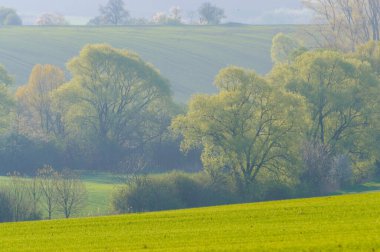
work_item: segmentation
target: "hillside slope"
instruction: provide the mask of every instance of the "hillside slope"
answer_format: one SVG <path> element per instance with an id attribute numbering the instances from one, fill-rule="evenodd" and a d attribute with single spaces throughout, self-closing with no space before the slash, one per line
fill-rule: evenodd
<path id="1" fill-rule="evenodd" d="M 209 93 L 215 90 L 212 84 L 213 78 L 221 68 L 230 65 L 236 65 L 255 69 L 260 73 L 266 73 L 271 67 L 270 51 L 272 36 L 279 32 L 292 32 L 295 28 L 287 26 L 231 26 L 205 27 L 195 26 L 173 27 L 149 26 L 145 27 L 11 27 L 0 27 L 0 61 L 15 78 L 18 85 L 25 84 L 33 66 L 38 63 L 47 64 L 53 64 L 63 67 L 68 60 L 79 53 L 80 49 L 87 43 L 108 43 L 115 47 L 128 49 L 137 52 L 146 60 L 154 64 L 171 83 L 177 100 L 186 101 L 193 93 Z"/>
<path id="2" fill-rule="evenodd" d="M 0 224 L 0 243 L 2 251 L 158 251 L 302 251 L 376 251 L 380 249 L 380 193 L 367 193 L 341 196 L 239 205 L 195 209 L 108 217 L 8 224 Z"/>

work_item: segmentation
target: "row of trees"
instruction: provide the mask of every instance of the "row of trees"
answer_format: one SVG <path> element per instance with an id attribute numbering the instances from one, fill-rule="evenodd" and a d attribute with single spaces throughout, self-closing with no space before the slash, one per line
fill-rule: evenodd
<path id="1" fill-rule="evenodd" d="M 145 25 L 149 24 L 170 25 L 177 25 L 185 23 L 182 16 L 182 10 L 177 6 L 173 6 L 169 11 L 169 15 L 164 12 L 158 12 L 153 15 L 152 20 L 148 20 L 143 18 L 131 18 L 129 12 L 126 8 L 123 0 L 110 0 L 106 5 L 99 7 L 100 15 L 96 17 L 89 21 L 88 25 Z M 209 25 L 215 25 L 220 24 L 225 17 L 224 10 L 214 5 L 209 2 L 204 2 L 199 8 L 197 12 L 199 19 L 198 24 Z M 192 13 L 190 19 L 191 19 L 190 23 L 193 23 L 195 13 Z"/>
<path id="2" fill-rule="evenodd" d="M 0 186 L 0 222 L 9 221 L 20 221 L 41 219 L 46 215 L 48 219 L 52 218 L 54 213 L 62 215 L 66 218 L 68 218 L 82 210 L 86 202 L 86 188 L 75 173 L 69 170 L 64 170 L 60 172 L 55 171 L 50 165 L 37 170 L 36 176 L 32 178 L 21 177 L 19 173 L 9 174 L 9 179 Z"/>
<path id="3" fill-rule="evenodd" d="M 67 65 L 72 77 L 68 82 L 65 78 L 64 71 L 58 67 L 50 65 L 36 65 L 33 69 L 27 84 L 18 88 L 14 97 L 8 90 L 12 80 L 3 69 L 1 94 L 3 131 L 0 135 L 1 146 L 0 155 L 2 160 L 1 173 L 11 172 L 15 170 L 30 174 L 36 169 L 45 164 L 51 164 L 58 168 L 63 167 L 126 171 L 143 168 L 147 166 L 158 168 L 170 167 L 175 168 L 187 162 L 185 157 L 179 153 L 179 141 L 168 133 L 168 128 L 172 117 L 183 109 L 174 103 L 168 81 L 153 67 L 144 61 L 137 55 L 128 51 L 115 49 L 107 45 L 89 45 L 84 47 L 79 56 L 72 59 Z M 177 157 L 169 160 L 168 156 Z"/>
<path id="4" fill-rule="evenodd" d="M 109 0 L 106 5 L 99 8 L 100 15 L 92 19 L 88 23 L 88 25 L 155 25 L 177 25 L 184 24 L 182 9 L 178 6 L 174 6 L 169 10 L 169 14 L 162 12 L 156 12 L 150 20 L 143 18 L 132 18 L 126 8 L 123 0 Z M 195 23 L 194 18 L 196 14 L 195 12 L 191 12 L 190 17 L 190 24 L 215 25 L 220 24 L 225 17 L 224 10 L 208 2 L 204 2 L 199 8 L 197 12 L 199 17 L 199 21 Z M 37 25 L 58 26 L 69 25 L 69 23 L 64 16 L 58 13 L 44 13 L 35 20 L 35 24 Z M 22 25 L 22 20 L 14 9 L 0 7 L 0 25 Z"/>
<path id="5" fill-rule="evenodd" d="M 380 129 L 379 112 L 380 83 L 378 71 L 379 43 L 372 42 L 360 47 L 352 55 L 328 50 L 305 51 L 295 48 L 283 63 L 277 63 L 269 75 L 263 78 L 251 70 L 234 67 L 225 68 L 216 76 L 215 83 L 220 92 L 215 95 L 197 95 L 190 102 L 188 112 L 174 119 L 171 126 L 177 133 L 183 135 L 182 149 L 186 151 L 193 148 L 202 148 L 202 161 L 205 168 L 209 173 L 227 174 L 234 177 L 241 186 L 242 190 L 246 190 L 262 176 L 270 176 L 277 179 L 312 185 L 310 189 L 317 193 L 326 193 L 347 182 L 347 177 L 353 178 L 356 182 L 373 174 L 376 161 L 380 156 L 378 142 Z M 282 55 L 278 51 L 273 55 Z M 288 46 L 281 47 L 287 50 Z"/>
<path id="6" fill-rule="evenodd" d="M 275 37 L 272 54 L 276 64 L 271 73 L 264 77 L 250 70 L 231 66 L 221 71 L 214 81 L 220 92 L 215 95 L 197 95 L 190 102 L 187 112 L 173 102 L 168 81 L 160 75 L 158 71 L 131 52 L 115 49 L 107 45 L 88 45 L 67 65 L 73 79 L 66 81 L 63 70 L 51 65 L 38 65 L 33 69 L 28 83 L 17 90 L 15 98 L 9 92 L 10 77 L 3 70 L 1 81 L 1 105 L 2 147 L 0 151 L 3 173 L 13 169 L 31 173 L 46 162 L 58 167 L 88 168 L 92 169 L 134 171 L 138 168 L 158 166 L 159 160 L 164 161 L 163 166 L 177 168 L 188 163 L 178 151 L 179 140 L 182 139 L 182 151 L 202 151 L 201 158 L 205 169 L 211 174 L 230 174 L 240 183 L 242 189 L 247 188 L 262 175 L 290 179 L 295 183 L 303 175 L 311 179 L 317 173 L 329 178 L 331 172 L 342 178 L 352 173 L 357 181 L 372 174 L 379 155 L 377 143 L 379 135 L 379 43 L 371 42 L 350 53 L 323 50 L 307 51 L 289 38 L 281 34 Z M 176 136 L 167 129 L 170 125 Z M 320 159 L 325 160 L 327 165 L 319 166 L 323 163 Z M 344 183 L 339 179 L 334 184 Z"/>

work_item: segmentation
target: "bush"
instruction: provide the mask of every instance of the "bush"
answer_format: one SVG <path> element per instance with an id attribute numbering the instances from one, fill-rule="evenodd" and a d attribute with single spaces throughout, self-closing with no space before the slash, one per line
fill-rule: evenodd
<path id="1" fill-rule="evenodd" d="M 160 180 L 152 178 L 143 177 L 139 177 L 129 182 L 127 186 L 120 189 L 115 196 L 113 200 L 114 209 L 121 213 L 132 212 L 159 211 L 161 210 L 176 209 L 183 207 L 183 205 L 178 196 L 174 187 L 174 184 L 170 183 L 167 184 Z"/>
<path id="2" fill-rule="evenodd" d="M 262 196 L 262 200 L 280 200 L 293 198 L 295 195 L 294 189 L 290 186 L 286 184 L 280 183 L 271 183 L 264 187 L 264 188 Z"/>
<path id="3" fill-rule="evenodd" d="M 121 187 L 114 196 L 113 201 L 113 206 L 116 211 L 121 213 L 132 212 L 140 212 L 187 208 L 225 204 L 240 202 L 233 188 L 225 181 L 215 181 L 204 173 L 190 174 L 174 172 L 160 176 L 138 177 L 129 181 L 126 186 Z"/>

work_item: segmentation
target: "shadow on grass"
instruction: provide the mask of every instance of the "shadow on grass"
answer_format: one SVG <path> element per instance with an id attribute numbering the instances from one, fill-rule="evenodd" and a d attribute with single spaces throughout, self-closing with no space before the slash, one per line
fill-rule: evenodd
<path id="1" fill-rule="evenodd" d="M 361 193 L 373 191 L 380 191 L 380 181 L 375 181 L 377 182 L 368 182 L 366 183 L 345 188 L 337 192 L 336 194 L 340 194 L 355 193 Z"/>

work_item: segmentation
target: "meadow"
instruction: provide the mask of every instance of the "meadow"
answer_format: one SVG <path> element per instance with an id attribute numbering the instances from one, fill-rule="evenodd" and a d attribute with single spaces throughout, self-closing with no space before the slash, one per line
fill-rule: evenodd
<path id="1" fill-rule="evenodd" d="M 329 197 L 270 202 L 162 212 L 104 217 L 19 223 L 0 224 L 0 245 L 2 251 L 323 251 L 376 251 L 380 249 L 380 193 L 368 193 Z"/>
<path id="2" fill-rule="evenodd" d="M 52 64 L 63 67 L 68 60 L 77 55 L 83 46 L 90 43 L 106 43 L 116 47 L 135 51 L 145 60 L 155 65 L 170 82 L 177 101 L 186 102 L 193 93 L 210 93 L 216 91 L 212 84 L 214 77 L 221 68 L 231 65 L 236 65 L 254 69 L 258 72 L 263 74 L 269 71 L 272 66 L 270 55 L 271 41 L 273 36 L 279 32 L 289 33 L 296 31 L 295 27 L 287 26 L 219 26 L 215 27 L 187 26 L 170 27 L 166 26 L 132 26 L 128 27 L 0 27 L 0 64 L 4 65 L 10 74 L 14 76 L 17 85 L 25 84 L 32 69 L 35 64 Z"/>

